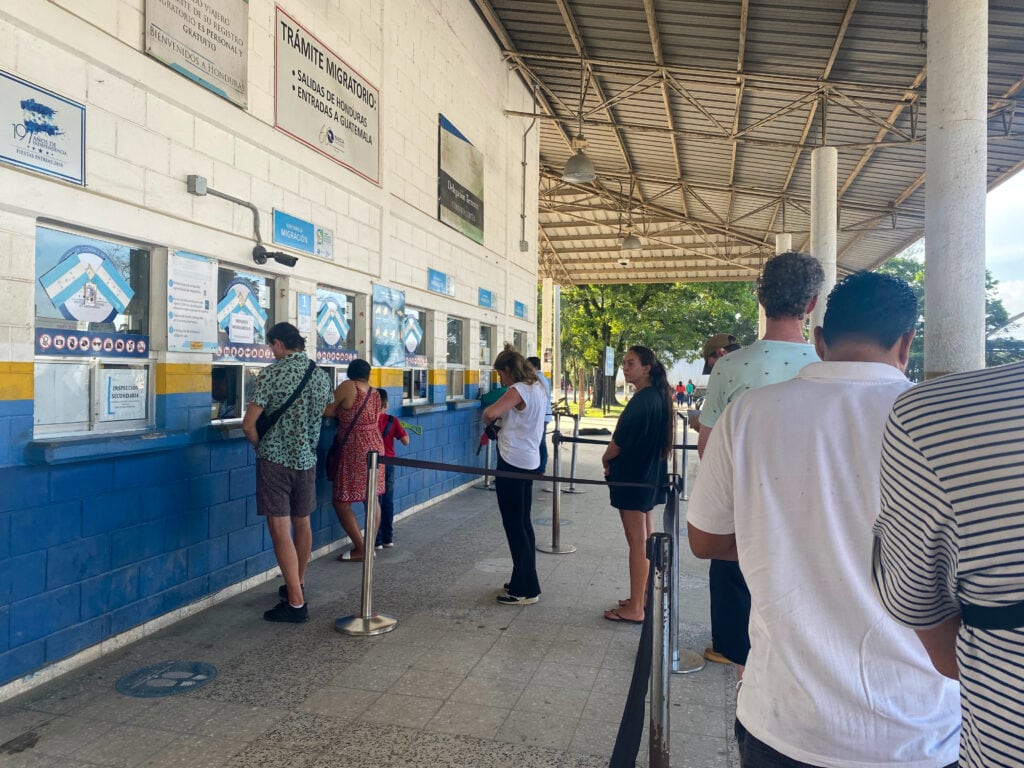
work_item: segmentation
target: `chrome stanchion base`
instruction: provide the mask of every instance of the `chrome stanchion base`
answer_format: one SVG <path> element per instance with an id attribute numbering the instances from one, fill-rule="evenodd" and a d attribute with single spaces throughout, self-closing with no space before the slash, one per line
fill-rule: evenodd
<path id="1" fill-rule="evenodd" d="M 538 544 L 535 547 L 537 551 L 554 554 L 567 554 L 574 553 L 576 550 L 575 546 L 562 544 L 557 546 Z"/>
<path id="2" fill-rule="evenodd" d="M 672 674 L 688 674 L 702 670 L 706 665 L 706 661 L 701 654 L 695 651 L 687 649 L 682 649 L 678 651 L 678 657 L 674 659 L 671 668 Z"/>
<path id="3" fill-rule="evenodd" d="M 335 629 L 343 634 L 363 636 L 370 636 L 383 634 L 394 630 L 397 625 L 397 619 L 383 614 L 375 614 L 369 618 L 364 618 L 360 614 L 335 619 Z"/>
<path id="4" fill-rule="evenodd" d="M 582 489 L 574 489 L 568 488 L 562 490 L 562 493 L 573 494 L 579 494 L 587 492 Z"/>

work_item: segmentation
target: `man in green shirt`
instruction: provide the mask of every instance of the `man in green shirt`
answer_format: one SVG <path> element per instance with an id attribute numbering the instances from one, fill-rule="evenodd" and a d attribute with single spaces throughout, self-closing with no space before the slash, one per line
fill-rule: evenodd
<path id="1" fill-rule="evenodd" d="M 245 436 L 256 449 L 257 497 L 257 513 L 266 517 L 268 528 L 285 585 L 279 592 L 282 601 L 274 608 L 263 613 L 267 621 L 299 623 L 308 620 L 308 610 L 303 592 L 304 578 L 312 547 L 310 516 L 316 504 L 315 476 L 317 447 L 322 415 L 332 396 L 330 377 L 323 371 L 315 368 L 304 383 L 307 372 L 312 364 L 304 351 L 306 342 L 296 327 L 288 323 L 278 323 L 269 330 L 266 338 L 276 361 L 259 375 L 249 399 L 242 425 Z M 262 413 L 275 414 L 298 389 L 298 394 L 261 439 L 257 429 L 257 421 Z"/>

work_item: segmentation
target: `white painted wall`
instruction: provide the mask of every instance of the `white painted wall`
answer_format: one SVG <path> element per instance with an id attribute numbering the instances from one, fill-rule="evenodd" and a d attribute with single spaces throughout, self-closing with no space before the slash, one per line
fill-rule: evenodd
<path id="1" fill-rule="evenodd" d="M 531 95 L 502 62 L 496 44 L 467 0 L 362 0 L 281 0 L 281 7 L 380 89 L 382 166 L 380 187 L 330 161 L 273 128 L 274 2 L 249 0 L 248 109 L 242 110 L 143 54 L 144 0 L 34 0 L 0 5 L 0 68 L 87 106 L 87 186 L 82 188 L 0 163 L 0 360 L 29 361 L 33 356 L 34 229 L 39 218 L 204 254 L 241 266 L 251 267 L 252 219 L 249 210 L 213 197 L 194 197 L 185 191 L 185 176 L 199 173 L 216 190 L 254 202 L 260 209 L 264 239 L 269 241 L 273 207 L 335 229 L 335 263 L 302 256 L 294 270 L 271 264 L 259 270 L 285 276 L 287 318 L 295 322 L 295 293 L 312 292 L 317 282 L 368 294 L 374 281 L 405 289 L 408 303 L 447 313 L 498 326 L 497 347 L 517 329 L 535 336 L 536 248 L 519 252 L 522 136 L 528 121 L 504 116 L 503 109 L 530 111 Z M 444 113 L 485 155 L 485 242 L 481 246 L 437 221 L 437 114 Z M 527 233 L 536 232 L 537 132 L 528 138 Z M 448 298 L 426 291 L 428 266 L 456 276 L 456 297 Z M 482 286 L 495 293 L 497 311 L 477 308 L 477 289 Z M 444 364 L 444 334 L 434 334 L 431 366 Z M 153 318 L 161 318 L 165 299 L 158 293 L 152 297 Z M 516 299 L 530 307 L 525 321 L 512 317 Z M 159 354 L 171 362 L 202 361 L 201 356 Z M 165 347 L 158 324 L 150 328 L 155 351 Z M 470 335 L 471 365 L 477 364 L 478 346 Z M 159 274 L 162 251 L 156 249 L 154 270 Z"/>

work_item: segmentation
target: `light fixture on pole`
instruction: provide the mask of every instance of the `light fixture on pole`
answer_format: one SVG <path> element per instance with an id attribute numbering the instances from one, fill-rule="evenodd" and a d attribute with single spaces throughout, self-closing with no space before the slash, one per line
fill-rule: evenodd
<path id="1" fill-rule="evenodd" d="M 629 214 L 628 229 L 628 234 L 622 241 L 620 247 L 621 251 L 638 251 L 642 250 L 642 243 L 635 231 L 632 220 L 633 184 L 633 180 L 631 176 L 630 183 L 630 194 L 628 216 Z"/>
<path id="2" fill-rule="evenodd" d="M 581 72 L 580 97 L 578 115 L 578 133 L 572 140 L 572 147 L 575 153 L 567 162 L 561 178 L 565 181 L 573 183 L 588 183 L 594 181 L 597 175 L 594 164 L 584 151 L 587 145 L 587 141 L 583 134 L 582 128 L 583 118 L 583 107 L 585 91 L 585 68 L 581 59 Z"/>

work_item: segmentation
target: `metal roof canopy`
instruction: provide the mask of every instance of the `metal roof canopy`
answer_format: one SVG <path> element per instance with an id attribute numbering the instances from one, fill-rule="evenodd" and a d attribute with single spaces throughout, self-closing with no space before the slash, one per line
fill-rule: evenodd
<path id="1" fill-rule="evenodd" d="M 776 233 L 792 233 L 794 249 L 806 250 L 810 242 L 810 152 L 825 143 L 838 148 L 839 207 L 838 266 L 841 273 L 875 267 L 925 234 L 926 0 L 686 0 L 473 0 L 508 62 L 537 95 L 534 113 L 507 110 L 509 116 L 537 117 L 540 124 L 539 273 L 561 284 L 752 280 L 774 250 Z M 992 0 L 989 4 L 988 180 L 991 188 L 1024 166 L 1024 130 L 1014 120 L 1024 82 L 1024 5 L 1018 0 Z M 560 179 L 581 119 L 589 155 L 599 176 L 588 184 L 569 184 Z M 643 243 L 643 251 L 630 251 L 628 267 L 619 266 L 621 243 L 631 219 Z"/>

